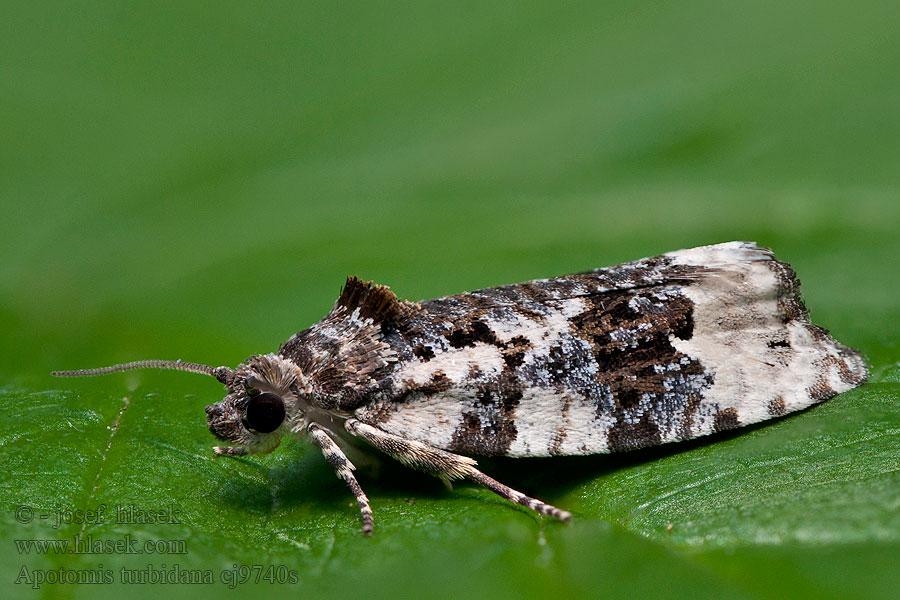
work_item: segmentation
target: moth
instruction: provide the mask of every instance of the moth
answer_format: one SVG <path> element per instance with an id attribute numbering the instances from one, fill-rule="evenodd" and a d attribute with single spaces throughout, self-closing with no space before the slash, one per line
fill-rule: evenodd
<path id="1" fill-rule="evenodd" d="M 312 440 L 358 501 L 364 535 L 373 533 L 373 513 L 344 450 L 358 439 L 404 464 L 446 481 L 468 479 L 536 512 L 567 522 L 570 513 L 514 490 L 481 472 L 472 456 L 534 457 L 609 453 L 686 440 L 799 411 L 862 384 L 869 374 L 862 355 L 836 342 L 826 330 L 810 322 L 793 269 L 753 242 L 731 242 L 683 250 L 577 274 L 496 287 L 420 302 L 402 301 L 387 287 L 349 277 L 332 309 L 322 320 L 289 338 L 275 353 L 253 355 L 234 369 L 177 361 L 145 360 L 96 369 L 54 372 L 58 376 L 96 375 L 139 368 L 175 369 L 213 376 L 227 388 L 224 400 L 205 408 L 209 430 L 228 445 L 213 448 L 217 457 L 271 452 L 287 434 Z"/>

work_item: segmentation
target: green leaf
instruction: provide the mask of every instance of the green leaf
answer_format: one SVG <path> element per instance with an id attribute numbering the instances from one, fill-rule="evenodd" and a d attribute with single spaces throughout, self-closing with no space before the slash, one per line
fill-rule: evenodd
<path id="1" fill-rule="evenodd" d="M 0 131 L 0 462 L 3 466 L 0 579 L 13 597 L 119 597 L 124 594 L 220 595 L 230 588 L 279 597 L 895 598 L 900 585 L 900 278 L 900 98 L 898 5 L 786 2 L 732 6 L 715 3 L 499 3 L 385 5 L 288 3 L 223 3 L 45 5 L 11 2 L 0 25 L 0 111 L 7 116 Z M 375 511 L 376 535 L 362 538 L 356 503 L 319 454 L 301 441 L 287 442 L 272 455 L 214 460 L 202 407 L 220 400 L 223 389 L 211 378 L 175 373 L 136 372 L 86 380 L 52 380 L 48 371 L 159 357 L 232 365 L 257 352 L 267 352 L 326 313 L 348 273 L 388 284 L 403 297 L 415 299 L 594 268 L 671 250 L 735 239 L 755 239 L 795 266 L 815 321 L 871 359 L 871 382 L 803 413 L 711 438 L 621 455 L 538 460 L 481 460 L 487 474 L 574 513 L 569 525 L 544 519 L 470 484 L 448 491 L 438 481 L 385 461 L 359 471 Z M 28 541 L 77 537 L 109 545 L 96 554 L 41 553 Z M 212 577 L 212 584 L 141 583 L 143 577 Z M 73 585 L 70 578 L 101 578 L 107 570 L 114 583 Z"/>

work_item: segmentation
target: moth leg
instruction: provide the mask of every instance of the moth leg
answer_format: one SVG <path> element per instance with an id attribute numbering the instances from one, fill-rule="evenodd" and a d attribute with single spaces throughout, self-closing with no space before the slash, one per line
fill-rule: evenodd
<path id="1" fill-rule="evenodd" d="M 374 527 L 373 514 L 367 497 L 352 472 L 355 468 L 342 451 L 323 428 L 314 423 L 310 423 L 307 428 L 308 434 L 318 446 L 326 459 L 336 471 L 337 476 L 345 481 L 359 504 L 362 521 L 362 530 L 364 535 L 368 536 L 372 534 Z"/>
<path id="2" fill-rule="evenodd" d="M 563 521 L 568 521 L 571 517 L 570 513 L 519 492 L 497 481 L 478 470 L 474 459 L 441 450 L 413 440 L 409 440 L 386 432 L 352 418 L 345 421 L 345 428 L 352 434 L 365 440 L 377 448 L 405 465 L 434 475 L 445 481 L 466 478 L 489 489 L 502 497 L 542 514 L 551 516 Z"/>
<path id="3" fill-rule="evenodd" d="M 231 456 L 244 456 L 250 454 L 250 452 L 247 448 L 241 447 L 227 447 L 215 446 L 213 448 L 215 457 L 226 455 Z M 275 443 L 266 449 L 258 450 L 254 453 L 261 454 L 266 454 L 270 453 L 277 448 L 281 441 Z"/>
<path id="4" fill-rule="evenodd" d="M 551 516 L 562 521 L 569 521 L 571 518 L 571 513 L 557 508 L 534 498 L 525 495 L 505 485 L 477 470 L 473 469 L 473 473 L 467 476 L 469 479 L 489 489 L 495 493 L 511 501 L 522 505 L 541 514 Z"/>
<path id="5" fill-rule="evenodd" d="M 221 456 L 225 455 L 234 456 L 243 456 L 248 454 L 248 452 L 245 448 L 237 447 L 227 447 L 213 446 L 214 456 Z"/>

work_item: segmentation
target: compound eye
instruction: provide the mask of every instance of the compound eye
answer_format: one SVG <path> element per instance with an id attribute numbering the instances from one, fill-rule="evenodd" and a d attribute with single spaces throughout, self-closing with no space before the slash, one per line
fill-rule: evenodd
<path id="1" fill-rule="evenodd" d="M 251 398 L 248 404 L 246 412 L 246 417 L 247 425 L 252 429 L 262 433 L 269 433 L 275 431 L 281 425 L 284 420 L 286 412 L 283 400 L 275 394 L 265 392 Z"/>

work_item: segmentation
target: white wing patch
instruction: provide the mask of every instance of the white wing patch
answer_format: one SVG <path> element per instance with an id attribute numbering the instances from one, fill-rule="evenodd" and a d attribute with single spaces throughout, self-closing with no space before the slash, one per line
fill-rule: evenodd
<path id="1" fill-rule="evenodd" d="M 508 455 L 516 457 L 559 455 L 578 455 L 608 452 L 606 431 L 613 425 L 614 419 L 606 414 L 598 413 L 596 405 L 578 394 L 560 394 L 548 389 L 527 390 L 515 411 L 515 419 L 518 435 L 509 448 Z"/>
<path id="2" fill-rule="evenodd" d="M 683 292 L 694 304 L 694 335 L 688 340 L 669 338 L 677 350 L 700 361 L 713 375 L 714 383 L 704 394 L 692 431 L 695 437 L 714 432 L 716 414 L 731 408 L 741 425 L 755 423 L 782 414 L 803 409 L 822 400 L 812 390 L 824 380 L 836 394 L 857 386 L 859 381 L 843 381 L 839 366 L 849 361 L 851 370 L 857 377 L 865 375 L 865 367 L 860 358 L 841 353 L 842 348 L 826 335 L 814 335 L 815 327 L 805 320 L 787 322 L 779 305 L 778 290 L 785 287 L 770 266 L 773 258 L 770 252 L 745 241 L 722 244 L 668 253 L 679 264 L 704 266 L 715 269 L 716 273 L 695 284 L 684 288 Z"/>

